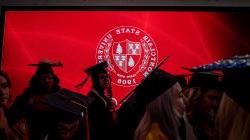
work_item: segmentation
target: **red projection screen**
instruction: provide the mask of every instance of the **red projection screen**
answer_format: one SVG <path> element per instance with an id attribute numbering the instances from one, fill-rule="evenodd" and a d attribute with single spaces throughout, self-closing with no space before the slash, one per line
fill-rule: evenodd
<path id="1" fill-rule="evenodd" d="M 60 80 L 61 86 L 73 90 L 82 94 L 86 94 L 91 86 L 91 79 L 80 91 L 73 87 L 80 82 L 87 76 L 83 71 L 86 68 L 104 60 L 108 61 L 113 84 L 112 86 L 114 95 L 119 101 L 126 96 L 133 87 L 139 83 L 145 75 L 149 72 L 166 56 L 171 57 L 160 67 L 174 74 L 178 74 L 189 73 L 180 68 L 183 66 L 191 67 L 234 55 L 249 53 L 249 36 L 243 27 L 249 23 L 247 19 L 250 14 L 246 11 L 230 11 L 214 9 L 210 10 L 192 10 L 192 8 L 185 10 L 181 9 L 155 8 L 141 8 L 136 10 L 129 7 L 121 9 L 102 8 L 92 9 L 82 7 L 77 9 L 65 9 L 61 8 L 49 9 L 44 8 L 40 9 L 6 9 L 3 13 L 3 28 L 1 68 L 9 74 L 12 81 L 11 93 L 14 98 L 23 92 L 35 70 L 36 69 L 26 66 L 31 63 L 36 63 L 41 60 L 48 59 L 52 61 L 60 61 L 65 65 L 61 68 L 54 69 Z M 238 18 L 237 22 L 233 21 Z"/>

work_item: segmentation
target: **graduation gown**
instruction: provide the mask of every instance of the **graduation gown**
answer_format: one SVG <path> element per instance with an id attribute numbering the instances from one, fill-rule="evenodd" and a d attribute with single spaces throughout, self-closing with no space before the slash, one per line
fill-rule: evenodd
<path id="1" fill-rule="evenodd" d="M 108 101 L 107 97 L 103 96 L 97 91 L 93 89 L 89 92 L 88 97 L 90 97 L 94 100 L 93 101 L 89 107 L 89 116 L 90 134 L 90 139 L 93 140 L 111 139 L 113 134 L 113 129 L 112 112 L 109 111 L 108 106 Z"/>

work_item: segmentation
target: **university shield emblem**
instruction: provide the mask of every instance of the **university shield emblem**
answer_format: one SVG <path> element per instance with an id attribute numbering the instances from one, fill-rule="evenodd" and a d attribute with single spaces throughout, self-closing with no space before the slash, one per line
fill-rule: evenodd
<path id="1" fill-rule="evenodd" d="M 157 48 L 153 39 L 144 31 L 136 27 L 132 26 L 121 26 L 114 28 L 107 32 L 101 39 L 98 45 L 96 53 L 97 62 L 99 63 L 104 61 L 108 61 L 108 69 L 111 75 L 112 83 L 118 86 L 134 86 L 140 83 L 142 79 L 146 77 L 157 65 L 158 57 L 158 53 Z"/>
<path id="2" fill-rule="evenodd" d="M 112 50 L 114 62 L 115 62 L 116 66 L 126 73 L 130 72 L 132 69 L 136 67 L 140 60 L 141 54 L 141 46 L 140 42 L 132 42 L 127 39 L 124 41 L 118 42 L 114 42 L 112 46 Z"/>

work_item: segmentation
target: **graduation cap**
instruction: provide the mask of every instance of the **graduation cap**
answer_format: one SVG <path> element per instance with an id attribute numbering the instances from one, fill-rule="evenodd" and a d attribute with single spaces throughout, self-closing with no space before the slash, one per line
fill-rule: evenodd
<path id="1" fill-rule="evenodd" d="M 97 75 L 103 73 L 107 73 L 106 67 L 107 69 L 108 65 L 107 61 L 102 61 L 104 62 L 99 63 L 84 70 L 84 73 L 85 71 L 88 75 L 81 83 L 75 86 L 77 88 L 81 88 L 87 81 L 89 77 L 90 75 L 94 81 L 92 82 L 95 82 L 94 78 L 95 80 L 97 76 Z"/>
<path id="2" fill-rule="evenodd" d="M 222 76 L 218 74 L 213 72 L 194 72 L 192 75 L 188 84 L 188 87 L 199 87 L 207 89 L 213 89 L 222 90 L 222 86 L 220 80 L 220 76 Z"/>
<path id="3" fill-rule="evenodd" d="M 165 57 L 147 77 L 138 85 L 123 99 L 120 101 L 119 105 L 122 109 L 122 105 L 127 102 L 136 102 L 136 105 L 134 106 L 145 106 L 159 96 L 167 89 L 174 85 L 177 81 L 173 75 L 165 71 L 159 69 L 159 67 L 170 57 L 166 56 L 168 57 Z"/>
<path id="4" fill-rule="evenodd" d="M 129 92 L 126 97 L 121 100 L 117 109 L 117 124 L 119 132 L 124 132 L 128 133 L 127 137 L 124 138 L 126 139 L 130 139 L 132 138 L 128 136 L 133 136 L 133 133 L 138 125 L 141 119 L 144 114 L 146 106 L 155 99 L 164 93 L 164 91 L 165 91 L 171 87 L 177 82 L 173 75 L 164 71 L 159 69 L 159 67 L 170 57 L 166 56 L 156 67 L 156 68 L 151 71 L 142 81 L 142 82 Z"/>
<path id="5" fill-rule="evenodd" d="M 107 73 L 106 67 L 107 69 L 108 65 L 107 61 L 103 61 L 103 62 L 97 64 L 86 69 L 85 71 L 87 74 L 94 75 L 101 73 Z"/>
<path id="6" fill-rule="evenodd" d="M 93 102 L 93 99 L 90 97 L 85 96 L 67 89 L 62 89 L 58 91 L 49 95 L 43 99 L 43 102 L 48 105 L 52 107 L 60 113 L 58 114 L 66 114 L 65 116 L 72 116 L 79 117 L 83 117 L 91 103 Z M 64 116 L 59 116 L 59 117 L 63 117 Z"/>
<path id="7" fill-rule="evenodd" d="M 140 84 L 135 91 L 136 95 L 136 99 L 138 103 L 142 105 L 146 105 L 148 104 L 162 94 L 168 89 L 172 87 L 173 85 L 177 83 L 175 76 L 163 70 L 159 69 L 157 69 L 151 74 Z"/>
<path id="8" fill-rule="evenodd" d="M 53 71 L 52 67 L 61 67 L 64 65 L 60 62 L 51 62 L 48 60 L 44 60 L 42 61 L 38 62 L 40 63 L 32 64 L 28 64 L 28 66 L 37 67 L 36 74 L 37 75 L 42 74 L 46 74 L 53 73 Z"/>
<path id="9" fill-rule="evenodd" d="M 203 65 L 196 67 L 191 68 L 190 70 L 194 72 L 214 71 L 218 71 L 219 70 L 223 72 L 222 83 L 222 85 L 228 96 L 230 97 L 246 110 L 250 112 L 250 97 L 249 93 L 250 91 L 249 87 L 250 79 L 250 55 L 245 55 L 241 56 L 233 56 L 235 57 L 220 60 L 213 63 Z"/>
<path id="10" fill-rule="evenodd" d="M 234 71 L 235 70 L 239 70 L 243 69 L 248 68 L 250 67 L 250 56 L 248 53 L 247 55 L 237 56 L 237 55 L 233 57 L 220 60 L 214 62 L 209 64 L 199 65 L 201 66 L 191 68 L 187 68 L 183 67 L 185 69 L 189 69 L 190 71 L 197 72 L 202 72 L 209 71 L 220 70 L 224 71 L 226 70 L 230 70 Z"/>

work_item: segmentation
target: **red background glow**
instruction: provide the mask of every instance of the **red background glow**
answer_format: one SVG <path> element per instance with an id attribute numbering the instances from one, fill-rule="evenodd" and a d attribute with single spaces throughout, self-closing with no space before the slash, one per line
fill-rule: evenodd
<path id="1" fill-rule="evenodd" d="M 5 15 L 2 63 L 2 69 L 9 74 L 13 84 L 11 92 L 14 97 L 22 93 L 33 73 L 35 69 L 27 66 L 27 64 L 36 63 L 43 59 L 48 59 L 54 61 L 60 61 L 64 64 L 64 68 L 55 68 L 54 70 L 59 77 L 61 82 L 61 86 L 68 88 L 83 94 L 86 94 L 91 86 L 90 80 L 81 90 L 73 89 L 75 85 L 82 81 L 87 75 L 82 70 L 96 63 L 96 49 L 101 38 L 110 30 L 119 26 L 134 26 L 143 30 L 154 39 L 158 52 L 158 62 L 166 56 L 170 56 L 169 60 L 163 64 L 162 68 L 174 74 L 188 73 L 180 67 L 185 66 L 190 67 L 214 61 L 222 58 L 249 51 L 249 41 L 240 36 L 229 21 L 227 13 L 212 12 L 156 11 L 152 12 L 148 11 L 57 11 L 7 11 Z M 113 94 L 119 101 L 134 87 L 119 87 L 113 84 Z"/>

